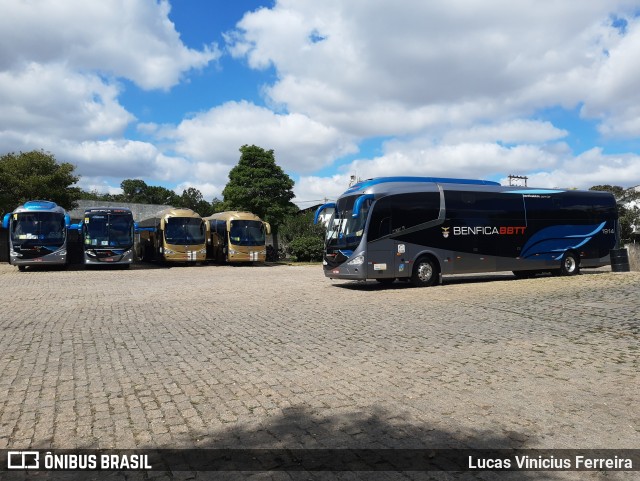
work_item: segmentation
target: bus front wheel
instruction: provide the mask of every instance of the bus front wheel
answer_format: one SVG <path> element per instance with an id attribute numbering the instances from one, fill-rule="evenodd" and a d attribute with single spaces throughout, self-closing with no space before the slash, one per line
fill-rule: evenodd
<path id="1" fill-rule="evenodd" d="M 580 270 L 579 260 L 575 253 L 571 252 L 566 252 L 562 259 L 560 270 L 560 274 L 564 276 L 572 276 L 578 274 Z"/>
<path id="2" fill-rule="evenodd" d="M 438 282 L 439 276 L 439 268 L 436 261 L 429 257 L 422 257 L 415 262 L 412 273 L 411 280 L 412 284 L 417 287 L 422 287 L 433 286 Z"/>

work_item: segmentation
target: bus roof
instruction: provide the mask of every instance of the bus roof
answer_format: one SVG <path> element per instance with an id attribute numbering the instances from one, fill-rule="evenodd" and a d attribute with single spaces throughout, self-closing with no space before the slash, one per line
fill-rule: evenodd
<path id="1" fill-rule="evenodd" d="M 65 209 L 60 206 L 58 206 L 55 202 L 42 200 L 35 200 L 26 202 L 22 205 L 18 206 L 12 213 L 42 212 L 52 212 L 64 214 L 66 213 Z"/>
<path id="2" fill-rule="evenodd" d="M 498 182 L 484 180 L 466 179 L 431 177 L 421 177 L 399 176 L 397 177 L 383 177 L 368 179 L 357 183 L 347 189 L 343 195 L 363 190 L 366 190 L 371 187 L 382 184 L 403 184 L 407 183 L 418 184 L 422 183 L 441 184 L 445 183 L 450 184 L 477 185 L 486 185 L 501 186 Z"/>
<path id="3" fill-rule="evenodd" d="M 366 180 L 353 185 L 339 197 L 369 195 L 373 198 L 395 194 L 435 191 L 440 188 L 445 191 L 493 192 L 503 194 L 516 194 L 532 196 L 560 194 L 571 195 L 581 195 L 613 197 L 609 192 L 557 188 L 553 189 L 515 186 L 503 186 L 497 182 L 477 180 L 424 177 L 383 177 Z M 327 204 L 320 209 L 333 205 Z"/>
<path id="4" fill-rule="evenodd" d="M 168 208 L 156 213 L 156 214 L 140 221 L 142 222 L 154 219 L 159 219 L 169 217 L 176 217 L 197 218 L 201 218 L 201 216 L 192 210 L 187 208 Z"/>
<path id="5" fill-rule="evenodd" d="M 224 212 L 215 213 L 210 216 L 204 218 L 204 220 L 234 220 L 246 220 L 263 221 L 260 217 L 250 212 L 244 211 L 226 211 Z"/>

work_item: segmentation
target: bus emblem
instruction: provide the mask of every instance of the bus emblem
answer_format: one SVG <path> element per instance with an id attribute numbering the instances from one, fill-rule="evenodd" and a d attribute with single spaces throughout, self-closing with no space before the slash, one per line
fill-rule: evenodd
<path id="1" fill-rule="evenodd" d="M 444 238 L 448 238 L 449 236 L 449 231 L 450 227 L 442 227 L 442 233 Z"/>

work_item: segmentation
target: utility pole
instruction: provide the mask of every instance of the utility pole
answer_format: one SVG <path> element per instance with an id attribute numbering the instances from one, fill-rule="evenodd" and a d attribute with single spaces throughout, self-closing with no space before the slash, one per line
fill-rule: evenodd
<path id="1" fill-rule="evenodd" d="M 521 185 L 517 182 L 524 180 L 524 187 L 527 187 L 528 176 L 509 175 L 508 177 L 509 181 L 509 186 L 514 186 Z"/>

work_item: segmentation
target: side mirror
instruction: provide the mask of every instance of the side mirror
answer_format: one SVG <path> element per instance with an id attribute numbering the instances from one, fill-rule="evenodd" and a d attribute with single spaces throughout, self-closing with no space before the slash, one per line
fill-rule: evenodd
<path id="1" fill-rule="evenodd" d="M 317 209 L 315 214 L 313 223 L 316 224 L 318 223 L 320 215 L 325 209 L 332 208 L 336 209 L 336 204 L 332 202 L 324 204 Z"/>
<path id="2" fill-rule="evenodd" d="M 8 213 L 4 215 L 2 223 L 2 227 L 5 229 L 9 229 L 10 218 L 11 214 L 9 213 Z"/>
<path id="3" fill-rule="evenodd" d="M 265 222 L 264 221 L 265 231 L 267 235 L 270 235 L 271 233 L 271 227 L 269 223 Z"/>

